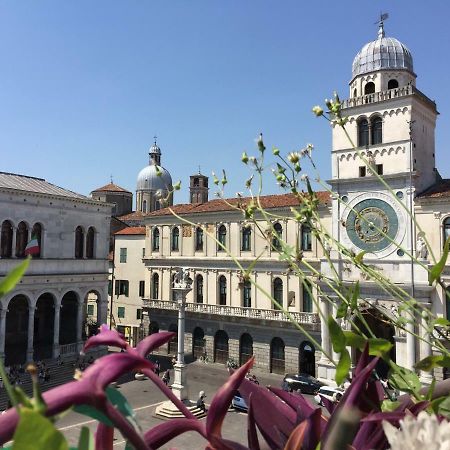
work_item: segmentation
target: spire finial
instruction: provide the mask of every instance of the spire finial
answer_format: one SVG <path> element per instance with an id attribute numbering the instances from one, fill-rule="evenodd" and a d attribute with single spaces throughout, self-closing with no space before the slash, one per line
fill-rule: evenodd
<path id="1" fill-rule="evenodd" d="M 157 145 L 157 135 L 155 135 L 154 138 L 154 144 Z"/>
<path id="2" fill-rule="evenodd" d="M 200 176 L 201 172 L 201 168 L 199 164 L 198 169 L 198 173 Z"/>
<path id="3" fill-rule="evenodd" d="M 374 23 L 379 25 L 378 34 L 378 39 L 380 39 L 385 37 L 384 26 L 384 21 L 388 19 L 389 16 L 388 13 L 381 13 L 380 11 L 380 16 L 379 20 L 376 23 Z"/>
<path id="4" fill-rule="evenodd" d="M 111 184 L 113 184 L 113 176 L 111 173 L 110 178 Z"/>

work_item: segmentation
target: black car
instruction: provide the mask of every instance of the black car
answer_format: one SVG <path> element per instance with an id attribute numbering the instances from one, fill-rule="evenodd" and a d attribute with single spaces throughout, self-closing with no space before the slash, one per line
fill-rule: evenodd
<path id="1" fill-rule="evenodd" d="M 316 379 L 312 375 L 306 374 L 301 373 L 299 374 L 288 374 L 284 377 L 283 382 L 283 386 L 287 388 L 287 390 L 291 391 L 299 391 L 302 393 L 312 394 L 316 394 L 319 389 L 323 384 Z"/>

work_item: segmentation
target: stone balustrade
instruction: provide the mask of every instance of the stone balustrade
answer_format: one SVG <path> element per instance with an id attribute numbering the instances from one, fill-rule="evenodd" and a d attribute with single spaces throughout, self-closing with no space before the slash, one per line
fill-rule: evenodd
<path id="1" fill-rule="evenodd" d="M 293 320 L 298 323 L 315 325 L 320 326 L 320 319 L 318 313 L 296 312 L 290 312 L 290 317 L 280 310 L 271 310 L 255 308 L 251 308 L 223 305 L 217 305 L 201 303 L 186 303 L 186 311 L 191 313 L 210 314 L 225 316 L 239 317 L 253 319 L 289 322 Z M 143 304 L 144 308 L 168 310 L 178 310 L 178 304 L 174 301 L 169 301 L 149 299 L 143 299 Z"/>

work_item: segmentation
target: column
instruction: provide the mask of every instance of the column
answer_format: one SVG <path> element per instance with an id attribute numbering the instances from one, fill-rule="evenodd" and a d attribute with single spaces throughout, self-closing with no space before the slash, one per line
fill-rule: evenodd
<path id="1" fill-rule="evenodd" d="M 55 302 L 54 323 L 53 344 L 53 358 L 57 358 L 60 354 L 59 338 L 60 326 L 60 313 L 61 305 L 59 302 Z"/>
<path id="2" fill-rule="evenodd" d="M 84 301 L 80 301 L 79 303 L 78 301 L 77 322 L 77 335 L 76 339 L 77 345 L 77 352 L 81 351 L 83 346 L 82 335 L 83 321 L 83 317 Z"/>
<path id="3" fill-rule="evenodd" d="M 6 320 L 7 308 L 4 308 L 0 310 L 0 359 L 4 360 L 5 354 L 5 338 Z"/>
<path id="4" fill-rule="evenodd" d="M 34 319 L 35 307 L 34 305 L 29 307 L 28 329 L 27 344 L 27 350 L 26 361 L 28 362 L 32 362 L 34 358 L 34 354 L 33 356 L 34 350 L 33 346 L 34 336 Z"/>
<path id="5" fill-rule="evenodd" d="M 432 355 L 431 338 L 428 328 L 429 317 L 427 311 L 423 311 L 421 315 L 421 325 L 419 333 L 424 340 L 420 342 L 420 355 L 419 360 L 420 360 Z M 428 385 L 431 384 L 433 372 L 420 371 L 420 377 L 423 383 Z M 428 304 L 427 306 L 428 308 L 432 305 Z"/>
<path id="6" fill-rule="evenodd" d="M 415 337 L 413 334 L 415 330 L 415 326 L 414 321 L 415 319 L 413 314 L 406 312 L 408 322 L 406 324 L 406 368 L 414 371 L 415 357 Z"/>

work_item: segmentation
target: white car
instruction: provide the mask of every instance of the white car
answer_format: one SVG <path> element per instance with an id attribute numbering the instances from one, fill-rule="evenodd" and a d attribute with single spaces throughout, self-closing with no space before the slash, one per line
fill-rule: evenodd
<path id="1" fill-rule="evenodd" d="M 238 391 L 234 397 L 233 396 L 232 404 L 233 408 L 240 411 L 246 412 L 248 411 L 248 407 L 244 399 Z"/>
<path id="2" fill-rule="evenodd" d="M 338 387 L 322 386 L 314 397 L 314 399 L 319 405 L 323 406 L 322 398 L 325 398 L 330 401 L 334 403 L 339 402 L 343 395 L 344 395 L 345 391 L 343 388 Z"/>

